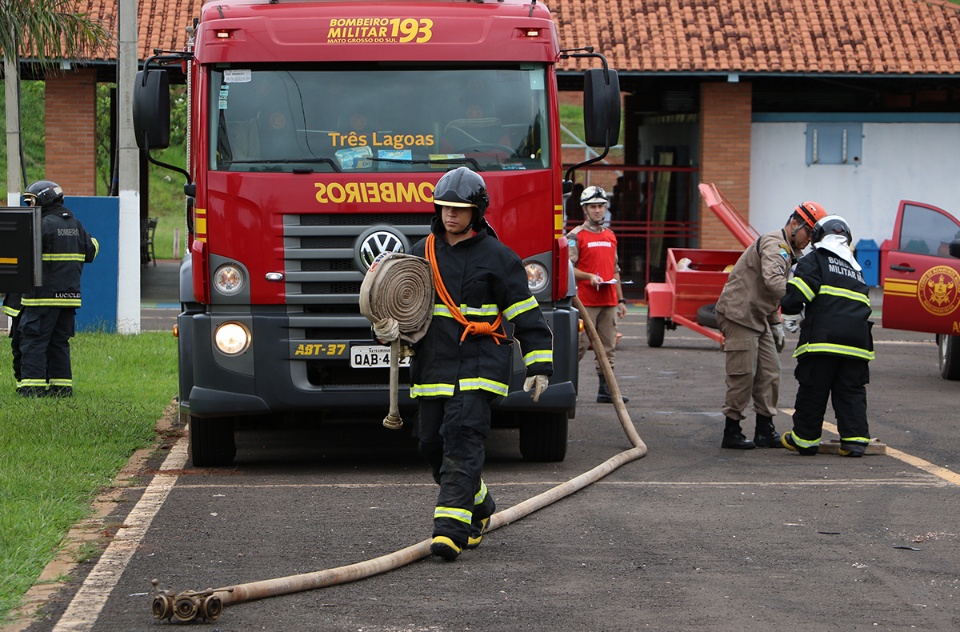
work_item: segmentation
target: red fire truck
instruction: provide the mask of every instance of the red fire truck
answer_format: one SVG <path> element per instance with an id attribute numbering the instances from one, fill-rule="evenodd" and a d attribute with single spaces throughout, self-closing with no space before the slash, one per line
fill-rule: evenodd
<path id="1" fill-rule="evenodd" d="M 234 425 L 241 416 L 256 416 L 268 421 L 294 416 L 317 420 L 347 418 L 378 423 L 388 406 L 388 349 L 373 342 L 369 323 L 358 311 L 358 293 L 367 266 L 383 251 L 405 251 L 429 232 L 434 184 L 446 170 L 465 165 L 483 174 L 492 202 L 487 218 L 501 239 L 523 259 L 531 286 L 554 332 L 555 374 L 537 405 L 522 391 L 523 363 L 517 353 L 510 395 L 498 403 L 495 425 L 519 427 L 520 449 L 526 460 L 555 461 L 565 457 L 568 425 L 576 406 L 578 312 L 570 305 L 575 288 L 563 236 L 563 197 L 573 172 L 562 173 L 556 62 L 568 57 L 595 57 L 603 64 L 584 74 L 586 143 L 607 148 L 617 139 L 621 115 L 617 74 L 591 49 L 560 51 L 555 26 L 545 5 L 534 0 L 320 1 L 223 0 L 205 4 L 190 29 L 191 44 L 186 51 L 157 51 L 137 77 L 134 100 L 134 125 L 139 146 L 148 152 L 169 145 L 170 66 L 181 69 L 187 81 L 190 109 L 185 193 L 191 246 L 181 271 L 182 312 L 178 321 L 181 414 L 189 420 L 191 459 L 195 466 L 222 465 L 234 460 Z M 401 410 L 413 411 L 406 371 L 401 374 Z"/>

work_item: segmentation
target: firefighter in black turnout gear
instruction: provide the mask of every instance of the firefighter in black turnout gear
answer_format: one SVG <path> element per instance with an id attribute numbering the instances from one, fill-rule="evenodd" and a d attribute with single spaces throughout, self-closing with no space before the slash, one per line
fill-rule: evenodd
<path id="1" fill-rule="evenodd" d="M 13 371 L 16 387 L 20 388 L 22 361 L 22 353 L 20 349 L 20 339 L 19 328 L 20 316 L 22 312 L 22 298 L 20 294 L 8 294 L 4 295 L 2 306 L 3 313 L 7 315 L 10 321 L 9 332 L 9 336 L 11 339 L 11 347 L 13 367 Z"/>
<path id="2" fill-rule="evenodd" d="M 795 374 L 798 384 L 792 430 L 781 437 L 784 446 L 803 455 L 816 455 L 821 440 L 822 426 L 828 398 L 832 401 L 841 441 L 839 453 L 843 456 L 858 457 L 863 455 L 870 441 L 867 417 L 866 385 L 869 381 L 868 362 L 874 358 L 870 301 L 861 270 L 850 249 L 852 235 L 846 220 L 832 214 L 818 221 L 811 236 L 814 251 L 801 259 L 781 301 L 785 324 L 789 330 L 796 331 L 796 323 L 802 311 L 798 345 L 793 355 L 797 360 Z"/>
<path id="3" fill-rule="evenodd" d="M 483 178 L 464 166 L 442 175 L 434 190 L 435 213 L 429 236 L 412 247 L 412 254 L 426 258 L 432 265 L 436 298 L 433 317 L 426 335 L 415 345 L 411 368 L 411 396 L 419 401 L 417 433 L 420 453 L 425 457 L 440 488 L 435 509 L 431 552 L 446 560 L 455 560 L 464 548 L 476 548 L 496 506 L 481 476 L 485 456 L 484 443 L 491 431 L 491 401 L 509 394 L 513 340 L 504 334 L 503 319 L 513 324 L 513 335 L 520 345 L 526 369 L 525 389 L 538 401 L 553 370 L 553 336 L 528 286 L 526 272 L 518 256 L 498 240 L 483 217 L 489 201 Z"/>
<path id="4" fill-rule="evenodd" d="M 81 307 L 81 277 L 83 265 L 94 261 L 99 249 L 98 242 L 89 235 L 70 210 L 63 205 L 63 192 L 60 186 L 50 181 L 43 180 L 31 184 L 23 195 L 28 204 L 42 207 L 42 285 L 22 295 L 23 310 L 19 326 L 22 373 L 17 392 L 26 397 L 56 396 L 65 397 L 73 396 L 69 339 L 74 335 L 76 309 Z"/>

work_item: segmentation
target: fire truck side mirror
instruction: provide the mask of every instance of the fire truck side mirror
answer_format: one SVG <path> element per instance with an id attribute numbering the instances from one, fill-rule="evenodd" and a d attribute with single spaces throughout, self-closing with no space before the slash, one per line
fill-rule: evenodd
<path id="1" fill-rule="evenodd" d="M 133 122 L 138 147 L 143 150 L 165 149 L 169 146 L 170 134 L 170 97 L 168 71 L 155 69 L 139 71 L 136 76 L 133 100 Z"/>
<path id="2" fill-rule="evenodd" d="M 619 138 L 621 115 L 621 99 L 618 75 L 615 70 L 594 68 L 586 70 L 584 78 L 584 132 L 586 144 L 592 147 L 610 147 L 616 145 Z"/>

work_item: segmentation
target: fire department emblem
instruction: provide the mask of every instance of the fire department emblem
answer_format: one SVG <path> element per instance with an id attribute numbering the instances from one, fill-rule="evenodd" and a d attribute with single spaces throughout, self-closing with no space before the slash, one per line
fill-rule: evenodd
<path id="1" fill-rule="evenodd" d="M 926 271 L 921 277 L 918 283 L 917 290 L 918 299 L 923 308 L 933 315 L 942 316 L 952 313 L 960 306 L 960 273 L 948 266 L 936 266 Z"/>
<path id="2" fill-rule="evenodd" d="M 367 271 L 380 254 L 387 252 L 405 253 L 410 249 L 405 237 L 400 233 L 390 228 L 381 226 L 372 228 L 364 233 L 358 240 L 356 248 L 356 260 L 361 270 Z"/>

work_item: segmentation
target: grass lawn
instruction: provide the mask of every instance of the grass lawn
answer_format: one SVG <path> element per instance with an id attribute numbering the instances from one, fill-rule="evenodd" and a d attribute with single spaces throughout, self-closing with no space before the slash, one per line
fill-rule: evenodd
<path id="1" fill-rule="evenodd" d="M 15 394 L 10 346 L 5 334 L 0 340 L 0 483 L 0 626 L 7 622 L 9 614 L 57 552 L 69 527 L 91 514 L 91 502 L 104 487 L 108 487 L 134 451 L 151 446 L 155 440 L 155 426 L 165 407 L 171 403 L 177 391 L 177 341 L 168 333 L 153 332 L 132 336 L 97 333 L 78 334 L 72 341 L 74 397 L 62 399 L 23 399 Z"/>

